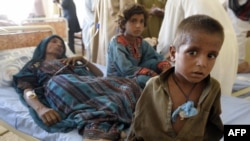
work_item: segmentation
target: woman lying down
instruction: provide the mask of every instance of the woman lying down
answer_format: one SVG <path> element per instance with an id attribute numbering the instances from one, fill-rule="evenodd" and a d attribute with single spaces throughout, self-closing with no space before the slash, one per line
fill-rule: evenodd
<path id="1" fill-rule="evenodd" d="M 52 35 L 42 40 L 35 50 L 32 58 L 13 78 L 14 80 L 13 85 L 20 96 L 21 101 L 28 106 L 31 115 L 34 120 L 40 127 L 49 132 L 68 132 L 77 128 L 80 134 L 87 140 L 120 140 L 122 131 L 123 131 L 129 128 L 136 102 L 140 95 L 141 89 L 134 80 L 124 78 L 112 77 L 98 77 L 103 75 L 102 73 L 97 67 L 80 56 L 69 58 L 65 56 L 66 49 L 62 38 L 56 35 Z M 77 64 L 79 61 L 83 63 L 81 65 Z"/>

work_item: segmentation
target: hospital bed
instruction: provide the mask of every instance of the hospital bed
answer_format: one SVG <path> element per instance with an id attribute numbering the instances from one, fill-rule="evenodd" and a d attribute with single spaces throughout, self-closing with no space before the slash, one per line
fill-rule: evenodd
<path id="1" fill-rule="evenodd" d="M 44 26 L 42 25 L 50 26 L 54 29 L 56 34 L 60 35 L 65 41 L 68 41 L 68 24 L 66 19 L 64 18 L 60 18 L 60 17 L 58 18 L 34 18 L 23 20 L 21 23 L 21 25 L 31 26 L 35 25 Z"/>
<path id="2" fill-rule="evenodd" d="M 236 96 L 242 98 L 244 98 L 250 100 L 250 73 L 239 73 L 241 74 L 237 74 L 236 80 L 233 87 L 233 94 L 231 95 Z M 249 63 L 250 61 L 250 36 L 247 41 L 246 54 L 246 58 L 245 58 Z"/>
<path id="3" fill-rule="evenodd" d="M 0 36 L 0 65 L 1 63 L 0 72 L 0 124 L 21 137 L 28 141 L 35 141 L 39 140 L 44 141 L 81 141 L 83 140 L 81 135 L 79 135 L 77 129 L 67 133 L 49 133 L 44 130 L 37 125 L 33 120 L 29 114 L 28 109 L 20 102 L 18 94 L 15 91 L 13 87 L 11 87 L 12 78 L 13 74 L 17 73 L 22 67 L 31 57 L 33 53 L 35 47 L 40 41 L 44 37 L 52 34 L 56 34 L 57 32 L 53 26 L 44 24 L 41 25 L 38 24 L 34 25 L 27 25 L 8 27 L 1 27 Z M 250 101 L 249 101 L 231 96 L 222 96 L 221 100 L 222 106 L 222 114 L 221 116 L 224 124 L 250 124 Z M 97 65 L 102 70 L 105 74 L 105 66 Z M 66 52 L 68 56 L 73 55 L 69 52 Z"/>
<path id="4" fill-rule="evenodd" d="M 68 41 L 68 24 L 66 19 L 61 17 L 62 18 L 34 18 L 23 20 L 21 23 L 21 25 L 30 25 L 28 26 L 35 25 L 40 25 L 38 26 L 44 25 L 48 25 L 54 28 L 56 33 L 62 37 L 65 41 Z M 81 53 L 84 54 L 85 47 L 82 40 L 82 33 L 80 32 L 74 34 L 75 43 L 75 47 L 76 45 L 80 45 L 81 47 Z M 63 29 L 65 30 L 62 30 Z"/>
<path id="5" fill-rule="evenodd" d="M 0 64 L 1 62 L 0 71 L 0 125 L 6 128 L 10 131 L 16 134 L 22 138 L 27 141 L 36 141 L 40 140 L 45 141 L 66 141 L 71 140 L 78 141 L 82 141 L 82 137 L 78 133 L 76 130 L 68 133 L 49 133 L 37 126 L 30 116 L 27 108 L 21 103 L 17 94 L 11 86 L 12 75 L 19 71 L 22 67 L 32 56 L 33 52 L 35 48 L 42 39 L 48 36 L 53 34 L 57 34 L 61 36 L 66 42 L 68 37 L 67 36 L 67 23 L 64 19 L 60 18 L 51 19 L 31 19 L 23 21 L 22 25 L 4 26 L 0 26 Z M 67 56 L 73 55 L 67 47 Z"/>
<path id="6" fill-rule="evenodd" d="M 237 74 L 236 80 L 233 87 L 233 94 L 231 95 L 236 96 L 242 98 L 244 98 L 250 100 L 250 73 L 243 73 L 241 74 Z"/>

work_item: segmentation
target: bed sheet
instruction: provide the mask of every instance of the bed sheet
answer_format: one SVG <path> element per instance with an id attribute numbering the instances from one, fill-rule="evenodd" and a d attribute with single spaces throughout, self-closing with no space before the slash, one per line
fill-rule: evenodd
<path id="1" fill-rule="evenodd" d="M 68 133 L 49 133 L 44 130 L 38 126 L 36 124 L 33 120 L 31 116 L 29 114 L 28 110 L 20 101 L 18 95 L 12 87 L 7 87 L 3 88 L 0 88 L 0 98 L 1 96 L 0 103 L 0 119 L 13 127 L 17 130 L 32 136 L 42 141 L 81 141 L 83 140 L 81 136 L 79 135 L 77 130 L 74 130 Z"/>
<path id="2" fill-rule="evenodd" d="M 46 141 L 83 141 L 82 137 L 78 134 L 77 130 L 74 130 L 68 133 L 49 133 L 37 126 L 32 119 L 27 109 L 19 100 L 19 98 L 14 89 L 14 88 L 10 87 L 6 87 L 4 88 L 0 88 L 0 98 L 1 96 L 0 103 L 0 119 L 7 123 L 16 129 L 27 134 L 39 139 L 39 140 Z M 222 109 L 222 115 L 221 115 L 223 123 L 228 125 L 231 124 L 250 124 L 250 101 L 230 96 L 225 96 L 223 95 L 221 99 Z"/>
<path id="3" fill-rule="evenodd" d="M 240 98 L 231 96 L 224 96 L 224 95 L 221 97 L 222 113 L 221 117 L 224 124 L 229 125 L 237 125 L 235 124 L 244 125 L 250 125 L 250 101 L 245 99 Z"/>
<path id="4" fill-rule="evenodd" d="M 233 87 L 233 96 L 237 96 L 241 98 L 250 98 L 250 73 L 239 73 L 241 74 L 237 74 L 236 80 Z"/>

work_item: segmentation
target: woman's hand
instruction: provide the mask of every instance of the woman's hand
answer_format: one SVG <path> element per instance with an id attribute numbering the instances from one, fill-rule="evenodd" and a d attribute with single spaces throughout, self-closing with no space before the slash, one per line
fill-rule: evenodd
<path id="1" fill-rule="evenodd" d="M 33 91 L 34 95 L 35 93 L 31 88 L 27 88 L 24 90 L 24 94 L 23 96 L 29 106 L 33 108 L 36 112 L 39 117 L 43 122 L 44 123 L 48 126 L 49 126 L 62 120 L 61 119 L 61 118 L 59 114 L 54 110 L 45 106 L 44 104 L 40 102 L 38 98 L 35 96 L 37 95 L 33 96 L 29 95 L 31 94 L 27 94 L 32 91 Z"/>
<path id="2" fill-rule="evenodd" d="M 64 58 L 66 59 L 61 59 L 61 62 L 66 65 L 70 65 L 74 66 L 77 62 L 78 61 L 82 62 L 84 64 L 88 62 L 88 61 L 81 56 L 73 56 L 75 57 Z"/>
<path id="3" fill-rule="evenodd" d="M 37 113 L 40 118 L 43 122 L 44 123 L 48 126 L 49 126 L 58 122 L 61 121 L 61 118 L 59 114 L 54 110 L 50 108 L 44 107 L 40 108 L 37 110 Z"/>
<path id="4" fill-rule="evenodd" d="M 79 56 L 73 56 L 75 57 L 65 58 L 67 59 L 63 59 L 60 61 L 66 65 L 76 65 L 74 64 L 78 61 L 82 62 L 83 66 L 88 68 L 88 70 L 94 74 L 96 76 L 101 76 L 99 77 L 103 76 L 103 74 L 101 70 L 95 65 L 84 58 L 85 57 Z"/>

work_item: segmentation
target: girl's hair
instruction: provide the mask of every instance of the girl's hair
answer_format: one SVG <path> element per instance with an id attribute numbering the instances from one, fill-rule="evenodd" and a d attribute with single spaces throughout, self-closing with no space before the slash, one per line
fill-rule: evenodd
<path id="1" fill-rule="evenodd" d="M 124 9 L 121 15 L 118 16 L 118 23 L 120 30 L 121 33 L 124 33 L 125 31 L 125 25 L 126 23 L 133 15 L 138 14 L 143 14 L 144 16 L 144 27 L 146 27 L 148 18 L 148 13 L 144 7 L 142 5 L 138 4 L 134 4 L 132 5 L 131 5 Z"/>
<path id="2" fill-rule="evenodd" d="M 178 50 L 181 45 L 186 43 L 194 31 L 195 32 L 204 32 L 210 34 L 216 34 L 220 36 L 223 42 L 224 38 L 224 31 L 222 25 L 216 20 L 209 16 L 205 15 L 193 15 L 183 20 L 179 25 L 176 32 L 175 37 L 173 44 L 176 48 Z"/>

